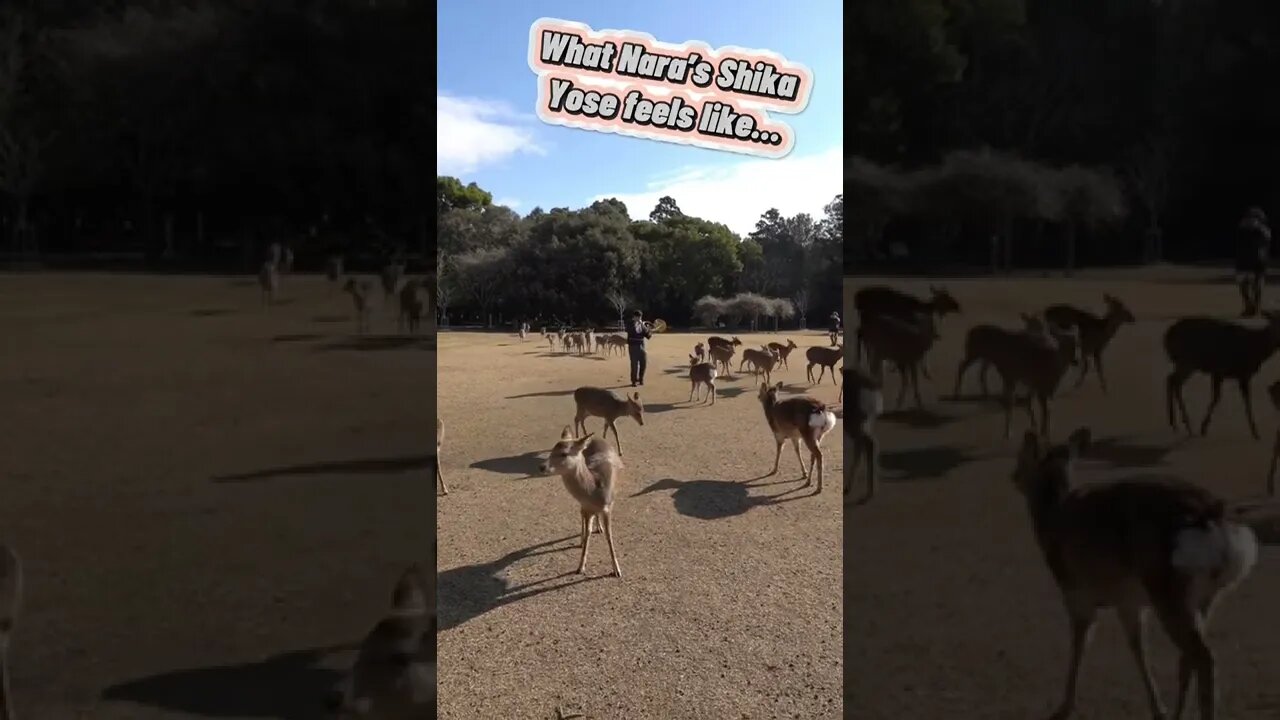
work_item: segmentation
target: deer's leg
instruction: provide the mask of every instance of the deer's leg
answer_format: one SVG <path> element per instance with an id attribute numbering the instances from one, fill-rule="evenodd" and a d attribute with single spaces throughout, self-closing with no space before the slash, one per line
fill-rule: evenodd
<path id="1" fill-rule="evenodd" d="M 613 564 L 615 577 L 621 578 L 622 576 L 617 556 L 612 528 L 611 514 L 610 510 L 606 509 L 600 515 L 603 525 Z"/>
<path id="2" fill-rule="evenodd" d="M 1211 398 L 1201 425 L 1200 432 L 1202 436 L 1207 435 L 1207 433 L 1212 415 L 1220 399 L 1222 382 L 1222 377 L 1216 375 L 1211 377 Z"/>
<path id="3" fill-rule="evenodd" d="M 810 452 L 811 458 L 809 468 L 810 480 L 816 473 L 817 481 L 817 488 L 814 494 L 820 494 L 822 490 L 823 477 L 824 471 L 824 456 L 820 446 L 816 437 L 816 430 L 811 430 L 811 432 L 805 436 L 805 443 Z"/>
<path id="4" fill-rule="evenodd" d="M 448 489 L 439 466 L 439 460 L 438 456 L 435 460 L 436 476 L 438 480 L 443 494 L 448 495 Z"/>
<path id="5" fill-rule="evenodd" d="M 580 563 L 577 572 L 580 574 L 585 573 L 586 561 L 590 536 L 590 519 L 593 513 L 585 508 L 581 508 L 581 548 Z"/>
<path id="6" fill-rule="evenodd" d="M 1051 720 L 1065 720 L 1073 713 L 1080 667 L 1096 620 L 1096 611 L 1092 606 L 1077 608 L 1068 607 L 1071 636 L 1071 655 L 1062 699 L 1060 705 L 1051 717 Z"/>
<path id="7" fill-rule="evenodd" d="M 1170 638 L 1181 652 L 1180 663 L 1178 701 L 1174 715 L 1176 719 L 1181 713 L 1192 675 L 1195 675 L 1200 716 L 1204 720 L 1213 720 L 1215 716 L 1216 683 L 1214 658 L 1204 638 L 1202 616 L 1185 601 L 1185 590 L 1162 593 L 1159 599 L 1153 597 L 1156 613 Z"/>
<path id="8" fill-rule="evenodd" d="M 933 381 L 928 368 L 928 353 L 922 355 L 919 362 L 920 366 L 920 370 L 926 380 Z"/>
<path id="9" fill-rule="evenodd" d="M 910 378 L 905 366 L 901 363 L 895 363 L 900 377 L 900 391 L 896 403 L 896 409 L 901 410 L 904 405 Z"/>
<path id="10" fill-rule="evenodd" d="M 805 484 L 801 487 L 807 487 L 812 481 L 811 472 L 812 468 L 806 468 L 805 464 L 801 455 L 799 447 L 800 442 L 798 438 L 793 437 L 791 440 L 796 456 L 802 471 L 802 478 L 806 480 Z"/>
<path id="11" fill-rule="evenodd" d="M 974 360 L 971 356 L 965 355 L 962 359 L 958 367 L 954 389 L 954 396 L 958 398 L 961 394 L 962 382 L 964 376 L 967 370 Z"/>
<path id="12" fill-rule="evenodd" d="M 980 367 L 980 386 L 984 399 L 991 395 L 988 382 L 988 376 L 991 364 L 983 360 Z"/>
<path id="13" fill-rule="evenodd" d="M 1182 391 L 1185 383 L 1191 373 L 1183 368 L 1176 368 L 1167 378 L 1167 393 L 1169 408 L 1169 415 L 1171 427 L 1176 431 L 1177 424 L 1174 414 L 1175 404 L 1185 429 L 1189 435 L 1193 434 Z"/>
<path id="14" fill-rule="evenodd" d="M 1161 701 L 1152 676 L 1146 650 L 1146 644 L 1143 607 L 1121 605 L 1117 610 L 1123 627 L 1127 642 L 1138 666 L 1152 717 L 1158 720 L 1166 717 L 1166 710 Z"/>
<path id="15" fill-rule="evenodd" d="M 698 385 L 697 381 L 691 380 L 691 389 L 689 398 L 688 402 L 692 403 L 694 399 L 694 395 Z"/>
<path id="16" fill-rule="evenodd" d="M 612 428 L 619 456 L 623 455 L 620 445 L 620 437 L 616 425 L 612 420 L 606 425 L 610 428 Z"/>
<path id="17" fill-rule="evenodd" d="M 858 435 L 851 436 L 852 454 L 852 460 L 846 470 L 842 495 L 847 498 L 851 490 L 863 452 L 863 443 Z"/>
<path id="18" fill-rule="evenodd" d="M 919 386 L 919 375 L 923 368 L 913 363 L 909 368 L 911 382 L 917 409 L 923 411 L 924 407 Z M 834 368 L 833 370 L 833 379 L 834 377 Z"/>
<path id="19" fill-rule="evenodd" d="M 1280 460 L 1280 428 L 1278 428 L 1276 434 L 1271 455 L 1270 466 L 1267 479 L 1267 491 L 1269 496 L 1274 496 L 1275 492 L 1275 475 L 1277 467 L 1277 461 Z"/>
<path id="20" fill-rule="evenodd" d="M 1246 415 L 1252 436 L 1256 440 L 1261 439 L 1257 428 L 1252 406 L 1250 386 L 1250 379 L 1246 377 L 1238 379 L 1238 385 L 1241 393 Z"/>
<path id="21" fill-rule="evenodd" d="M 775 463 L 772 470 L 768 475 L 775 475 L 779 469 L 780 455 L 784 440 L 775 437 L 776 443 Z"/>
<path id="22" fill-rule="evenodd" d="M 1102 353 L 1100 349 L 1092 355 L 1093 356 L 1095 371 L 1098 377 L 1104 394 L 1107 394 L 1108 390 L 1104 370 L 1102 359 Z"/>

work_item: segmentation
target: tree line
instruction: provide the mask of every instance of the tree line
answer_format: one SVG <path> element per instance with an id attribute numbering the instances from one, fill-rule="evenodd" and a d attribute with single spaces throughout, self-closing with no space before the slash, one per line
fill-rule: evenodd
<path id="1" fill-rule="evenodd" d="M 580 210 L 536 208 L 524 217 L 504 206 L 494 204 L 490 192 L 452 177 L 437 177 L 437 311 L 442 324 L 468 323 L 489 326 L 526 320 L 532 323 L 603 324 L 616 321 L 634 307 L 673 326 L 706 325 L 757 326 L 762 318 L 803 322 L 806 315 L 841 307 L 844 195 L 835 196 L 819 219 L 803 213 L 787 218 L 774 208 L 763 213 L 752 232 L 743 239 L 722 224 L 682 213 L 674 198 L 662 197 L 646 219 L 632 220 L 625 205 L 616 199 L 599 200 Z"/>
<path id="2" fill-rule="evenodd" d="M 992 243 L 999 244 L 1000 265 L 1049 266 L 1221 258 L 1231 253 L 1230 232 L 1246 207 L 1257 204 L 1273 215 L 1280 211 L 1280 180 L 1274 170 L 1280 160 L 1280 97 L 1265 90 L 1280 59 L 1280 14 L 1265 0 L 1037 0 L 870 0 L 849 6 L 846 147 L 858 148 L 847 169 L 854 221 L 845 259 L 851 272 L 896 260 L 918 267 L 945 264 L 991 265 Z"/>

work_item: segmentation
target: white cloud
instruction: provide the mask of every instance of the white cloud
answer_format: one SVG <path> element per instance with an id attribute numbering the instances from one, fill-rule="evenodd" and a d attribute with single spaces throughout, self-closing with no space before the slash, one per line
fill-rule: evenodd
<path id="1" fill-rule="evenodd" d="M 505 206 L 513 210 L 518 210 L 522 204 L 521 200 L 514 198 L 498 198 L 493 200 L 493 204 Z"/>
<path id="2" fill-rule="evenodd" d="M 684 213 L 722 223 L 743 236 L 751 232 L 760 216 L 770 208 L 777 208 L 785 217 L 804 212 L 820 219 L 826 204 L 843 191 L 843 147 L 837 146 L 822 152 L 805 156 L 789 155 L 780 159 L 750 159 L 711 169 L 687 168 L 648 183 L 646 192 L 603 194 L 590 198 L 587 203 L 612 197 L 622 201 L 633 219 L 645 219 L 661 197 L 672 196 Z"/>
<path id="3" fill-rule="evenodd" d="M 458 176 L 471 173 L 482 166 L 496 164 L 517 153 L 545 154 L 545 149 L 538 144 L 529 126 L 531 119 L 517 114 L 501 103 L 474 98 L 454 97 L 437 93 L 437 174 Z"/>

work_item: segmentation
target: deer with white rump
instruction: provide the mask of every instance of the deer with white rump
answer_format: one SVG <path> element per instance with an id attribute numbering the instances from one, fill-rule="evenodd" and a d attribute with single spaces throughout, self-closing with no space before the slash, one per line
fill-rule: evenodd
<path id="1" fill-rule="evenodd" d="M 779 382 L 774 386 L 761 384 L 758 396 L 776 443 L 775 464 L 769 475 L 775 475 L 778 471 L 783 444 L 790 439 L 800 464 L 805 488 L 812 483 L 816 473 L 817 485 L 816 493 L 821 493 L 823 484 L 824 456 L 821 447 L 822 440 L 836 425 L 836 416 L 824 403 L 808 396 L 800 396 L 780 400 L 778 396 L 784 383 Z M 799 446 L 802 440 L 810 452 L 810 465 L 806 468 Z"/>
<path id="2" fill-rule="evenodd" d="M 569 427 L 565 427 L 559 441 L 553 447 L 541 467 L 542 473 L 554 473 L 560 476 L 567 491 L 580 504 L 581 524 L 581 554 L 577 573 L 585 573 L 587 555 L 590 538 L 596 519 L 602 525 L 610 551 L 614 576 L 622 578 L 612 530 L 612 508 L 623 467 L 619 455 L 602 439 L 594 438 L 592 433 L 576 438 Z"/>

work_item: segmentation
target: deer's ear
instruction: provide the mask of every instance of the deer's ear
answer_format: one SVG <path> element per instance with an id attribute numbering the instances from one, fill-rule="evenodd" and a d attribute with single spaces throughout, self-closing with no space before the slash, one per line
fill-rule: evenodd
<path id="1" fill-rule="evenodd" d="M 571 429 L 569 426 L 565 426 L 562 432 L 561 439 L 564 440 L 569 440 L 573 439 L 573 434 Z"/>
<path id="2" fill-rule="evenodd" d="M 1071 453 L 1073 459 L 1088 451 L 1090 445 L 1092 440 L 1091 431 L 1088 427 L 1082 426 L 1071 433 L 1068 439 L 1068 447 Z"/>
<path id="3" fill-rule="evenodd" d="M 588 433 L 587 435 L 573 442 L 573 453 L 579 453 L 583 450 L 594 435 L 594 433 Z"/>

